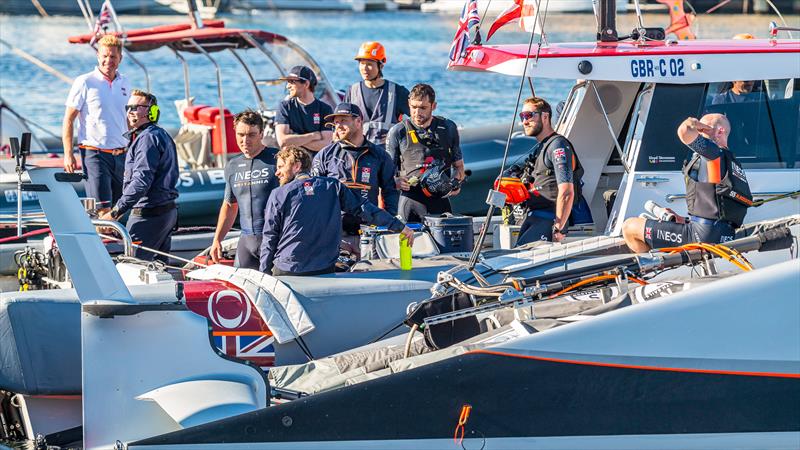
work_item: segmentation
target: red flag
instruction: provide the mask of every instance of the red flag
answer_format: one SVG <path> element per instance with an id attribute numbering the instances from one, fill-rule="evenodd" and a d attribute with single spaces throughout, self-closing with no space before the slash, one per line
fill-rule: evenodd
<path id="1" fill-rule="evenodd" d="M 665 30 L 665 34 L 674 33 L 679 40 L 697 39 L 691 28 L 691 26 L 695 18 L 694 14 L 688 14 L 684 11 L 683 0 L 655 0 L 659 3 L 667 5 L 669 9 L 670 23 L 669 27 Z"/>
<path id="2" fill-rule="evenodd" d="M 526 31 L 530 31 L 534 29 L 535 25 L 532 19 L 535 15 L 535 5 L 534 0 L 514 0 L 514 3 L 501 13 L 492 24 L 486 38 L 487 41 L 498 29 L 507 24 L 518 20 L 521 28 Z"/>

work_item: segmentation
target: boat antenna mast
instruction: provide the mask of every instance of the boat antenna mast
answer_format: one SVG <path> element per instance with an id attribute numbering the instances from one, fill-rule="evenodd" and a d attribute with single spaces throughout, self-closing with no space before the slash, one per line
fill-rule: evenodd
<path id="1" fill-rule="evenodd" d="M 619 41 L 618 32 L 616 26 L 616 0 L 599 0 L 599 18 L 597 34 L 597 40 L 601 42 L 615 42 Z"/>
<path id="2" fill-rule="evenodd" d="M 195 0 L 186 0 L 187 2 L 188 11 L 187 12 L 189 16 L 191 24 L 193 29 L 199 29 L 204 27 L 201 15 L 196 4 Z"/>

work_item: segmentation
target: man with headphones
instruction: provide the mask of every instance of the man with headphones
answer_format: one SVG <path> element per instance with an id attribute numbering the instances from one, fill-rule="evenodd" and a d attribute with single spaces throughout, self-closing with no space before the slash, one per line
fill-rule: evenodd
<path id="1" fill-rule="evenodd" d="M 368 140 L 384 148 L 388 131 L 405 116 L 410 115 L 408 103 L 409 91 L 403 86 L 391 81 L 384 79 L 382 70 L 387 61 L 385 49 L 379 42 L 364 42 L 360 47 L 354 59 L 359 62 L 359 71 L 363 80 L 352 85 L 346 94 L 345 102 L 358 106 L 364 116 L 363 127 L 364 134 Z"/>
<path id="2" fill-rule="evenodd" d="M 160 114 L 156 98 L 153 94 L 140 90 L 133 90 L 126 107 L 129 130 L 126 134 L 129 140 L 127 151 L 122 191 L 122 195 L 111 210 L 99 218 L 106 220 L 118 220 L 127 213 L 131 212 L 126 225 L 133 240 L 141 242 L 141 246 L 168 253 L 171 245 L 171 234 L 177 224 L 177 211 L 175 201 L 178 197 L 177 184 L 179 174 L 175 144 L 170 135 L 162 128 L 156 125 Z M 145 260 L 159 259 L 166 262 L 168 258 L 137 247 L 135 257 Z"/>

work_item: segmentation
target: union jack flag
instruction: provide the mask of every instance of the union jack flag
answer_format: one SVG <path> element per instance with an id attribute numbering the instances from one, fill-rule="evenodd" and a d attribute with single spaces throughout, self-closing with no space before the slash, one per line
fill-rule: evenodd
<path id="1" fill-rule="evenodd" d="M 105 0 L 102 5 L 96 20 L 95 27 L 93 31 L 93 36 L 90 42 L 91 47 L 101 37 L 107 33 L 109 26 L 115 18 L 116 14 L 111 4 L 110 0 Z"/>
<path id="2" fill-rule="evenodd" d="M 449 59 L 454 62 L 463 57 L 466 49 L 469 44 L 469 32 L 472 27 L 479 26 L 480 22 L 480 17 L 478 13 L 477 0 L 466 0 L 459 22 L 457 30 L 450 48 Z"/>
<path id="3" fill-rule="evenodd" d="M 228 356 L 234 358 L 247 360 L 260 367 L 266 371 L 275 364 L 275 357 L 274 338 L 271 333 L 256 335 L 248 335 L 236 334 L 225 332 L 214 332 L 213 335 L 215 346 Z"/>

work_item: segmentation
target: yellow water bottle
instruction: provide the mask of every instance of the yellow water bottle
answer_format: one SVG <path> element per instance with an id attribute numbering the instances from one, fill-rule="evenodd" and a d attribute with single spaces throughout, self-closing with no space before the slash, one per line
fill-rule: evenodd
<path id="1" fill-rule="evenodd" d="M 409 245 L 407 237 L 403 235 L 400 235 L 399 244 L 400 242 L 400 266 L 401 270 L 411 270 L 412 266 L 412 250 Z"/>

